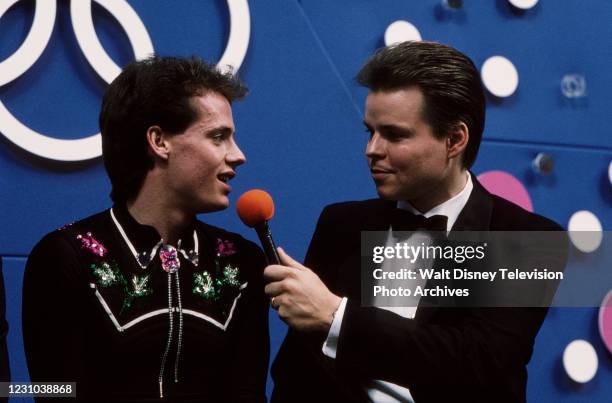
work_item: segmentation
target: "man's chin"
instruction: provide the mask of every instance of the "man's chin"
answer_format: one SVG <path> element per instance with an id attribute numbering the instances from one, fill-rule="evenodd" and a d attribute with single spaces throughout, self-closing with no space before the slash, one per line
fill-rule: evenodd
<path id="1" fill-rule="evenodd" d="M 225 198 L 225 200 L 219 200 L 218 202 L 212 203 L 208 203 L 200 208 L 198 210 L 198 214 L 203 214 L 216 212 L 221 211 L 226 209 L 230 206 L 229 199 Z"/>
<path id="2" fill-rule="evenodd" d="M 384 200 L 397 201 L 401 200 L 401 197 L 395 192 L 383 188 L 377 187 L 377 191 L 379 198 L 380 198 Z"/>

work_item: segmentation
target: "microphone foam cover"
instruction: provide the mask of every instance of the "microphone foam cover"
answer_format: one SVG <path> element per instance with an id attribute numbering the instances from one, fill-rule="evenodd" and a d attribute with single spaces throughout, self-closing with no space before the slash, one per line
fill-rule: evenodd
<path id="1" fill-rule="evenodd" d="M 274 204 L 271 196 L 266 191 L 258 189 L 252 189 L 242 194 L 237 201 L 236 206 L 237 213 L 244 224 L 250 227 L 253 227 L 262 222 L 271 220 L 274 215 Z"/>

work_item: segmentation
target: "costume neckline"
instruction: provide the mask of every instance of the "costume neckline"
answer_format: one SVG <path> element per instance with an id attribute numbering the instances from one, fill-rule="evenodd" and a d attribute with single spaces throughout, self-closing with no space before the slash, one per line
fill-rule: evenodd
<path id="1" fill-rule="evenodd" d="M 112 220 L 123 240 L 132 254 L 138 266 L 142 269 L 146 269 L 154 259 L 160 247 L 164 245 L 164 241 L 154 227 L 138 223 L 131 215 L 126 207 L 122 205 L 120 206 L 115 205 L 109 211 Z M 181 235 L 177 243 L 176 248 L 181 254 L 195 266 L 198 266 L 199 258 L 199 240 L 194 221 Z"/>

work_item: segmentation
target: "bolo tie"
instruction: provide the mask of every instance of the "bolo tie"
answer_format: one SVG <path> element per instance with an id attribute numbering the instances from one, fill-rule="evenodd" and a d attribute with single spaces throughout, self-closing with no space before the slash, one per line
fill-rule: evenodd
<path id="1" fill-rule="evenodd" d="M 169 328 L 166 346 L 164 354 L 162 358 L 159 376 L 158 380 L 159 384 L 160 398 L 163 398 L 163 384 L 164 372 L 167 359 L 173 339 L 174 327 L 172 287 L 173 277 L 176 285 L 177 301 L 179 316 L 179 325 L 177 349 L 174 368 L 174 382 L 178 383 L 178 369 L 180 353 L 181 353 L 183 333 L 183 316 L 181 294 L 178 270 L 181 267 L 176 248 L 171 245 L 163 244 L 159 251 L 159 255 L 161 262 L 162 269 L 167 273 L 168 301 Z"/>

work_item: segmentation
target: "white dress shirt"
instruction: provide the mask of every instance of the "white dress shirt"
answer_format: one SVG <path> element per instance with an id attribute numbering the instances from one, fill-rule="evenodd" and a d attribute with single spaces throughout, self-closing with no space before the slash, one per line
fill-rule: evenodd
<path id="1" fill-rule="evenodd" d="M 466 183 L 462 191 L 450 199 L 424 213 L 422 213 L 416 209 L 406 201 L 399 201 L 397 207 L 418 215 L 423 215 L 427 218 L 436 215 L 443 215 L 447 216 L 447 233 L 451 230 L 459 215 L 465 206 L 471 194 L 473 187 L 473 183 L 470 174 L 466 172 L 467 178 Z M 414 402 L 409 389 L 392 383 L 379 380 L 374 380 L 363 385 L 371 401 L 377 403 Z M 323 345 L 322 352 L 329 357 L 335 359 L 336 355 L 339 336 L 347 301 L 347 297 L 343 297 L 341 302 L 336 312 L 326 340 Z M 389 310 L 409 319 L 414 319 L 416 312 L 416 306 L 412 307 L 384 307 L 378 308 Z M 387 239 L 390 245 L 396 241 L 392 237 L 391 228 Z"/>

